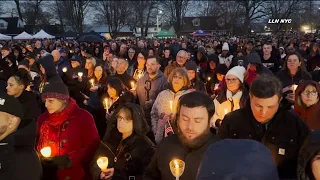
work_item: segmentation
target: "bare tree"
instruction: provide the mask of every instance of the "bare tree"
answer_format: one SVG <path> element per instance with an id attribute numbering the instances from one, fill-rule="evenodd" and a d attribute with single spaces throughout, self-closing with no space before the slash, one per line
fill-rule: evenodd
<path id="1" fill-rule="evenodd" d="M 292 15 L 300 12 L 301 8 L 302 2 L 301 0 L 289 0 L 285 1 L 277 0 L 272 0 L 274 1 L 269 1 L 266 6 L 266 10 L 268 11 L 270 15 L 269 16 L 270 19 L 287 19 L 291 18 L 292 20 Z M 278 23 L 273 29 L 276 34 L 278 32 L 283 28 L 284 24 L 282 23 Z"/>
<path id="2" fill-rule="evenodd" d="M 133 7 L 134 11 L 133 11 L 135 15 L 136 23 L 141 29 L 141 36 L 147 36 L 149 25 L 150 19 L 154 18 L 155 17 L 156 19 L 157 13 L 158 15 L 157 8 L 158 2 L 154 0 L 149 0 L 145 1 L 139 0 L 141 1 L 133 1 Z"/>
<path id="3" fill-rule="evenodd" d="M 20 1 L 18 0 L 14 0 L 14 1 L 16 5 L 17 10 L 20 20 L 23 21 L 23 18 L 20 5 Z"/>
<path id="4" fill-rule="evenodd" d="M 121 28 L 122 28 L 129 23 L 128 22 L 129 16 L 132 16 L 132 3 L 128 1 L 97 1 L 92 4 L 93 9 L 97 12 L 95 16 L 96 18 L 96 23 L 103 23 L 107 25 L 108 25 L 109 30 L 110 34 L 113 38 L 117 36 Z"/>
<path id="5" fill-rule="evenodd" d="M 84 18 L 87 13 L 90 2 L 90 0 L 65 0 L 63 1 L 55 1 L 56 7 L 57 5 L 56 13 L 59 13 L 58 18 L 61 24 L 62 25 L 67 24 L 71 26 L 74 31 L 78 33 L 82 33 L 84 30 Z"/>
<path id="6" fill-rule="evenodd" d="M 260 20 L 265 17 L 268 16 L 268 12 L 267 14 L 265 5 L 266 1 L 260 0 L 242 0 L 238 1 L 244 9 L 244 26 L 245 32 L 250 33 L 251 33 L 251 24 L 253 21 Z"/>
<path id="7" fill-rule="evenodd" d="M 182 23 L 182 19 L 185 15 L 188 9 L 190 0 L 174 0 L 176 1 L 171 0 L 169 1 L 163 1 L 162 4 L 162 8 L 164 12 L 164 17 L 170 24 L 174 24 L 174 28 L 176 33 L 179 38 L 180 34 Z"/>

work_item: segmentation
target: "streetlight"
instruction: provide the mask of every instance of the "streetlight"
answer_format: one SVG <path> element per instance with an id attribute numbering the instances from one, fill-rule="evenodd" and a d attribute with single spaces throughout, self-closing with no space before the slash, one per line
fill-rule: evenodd
<path id="1" fill-rule="evenodd" d="M 159 33 L 159 15 L 163 14 L 162 13 L 162 10 L 159 10 L 157 16 L 156 14 L 157 22 L 157 33 Z"/>

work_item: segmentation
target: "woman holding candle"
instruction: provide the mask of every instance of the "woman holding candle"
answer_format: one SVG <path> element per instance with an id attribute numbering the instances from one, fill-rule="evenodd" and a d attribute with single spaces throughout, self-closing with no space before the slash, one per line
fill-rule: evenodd
<path id="1" fill-rule="evenodd" d="M 144 112 L 140 106 L 132 103 L 126 103 L 117 109 L 111 119 L 108 123 L 108 127 L 105 136 L 96 152 L 96 154 L 91 163 L 91 173 L 94 180 L 103 179 L 122 180 L 128 180 L 130 176 L 135 176 L 135 180 L 142 180 L 142 175 L 145 169 L 150 162 L 155 150 L 155 146 L 146 135 L 148 131 L 148 126 L 144 116 Z M 108 169 L 101 170 L 97 164 L 98 157 L 108 157 L 108 163 L 109 161 Z"/>
<path id="2" fill-rule="evenodd" d="M 206 89 L 204 83 L 200 80 L 199 75 L 199 73 L 197 71 L 197 67 L 196 63 L 192 61 L 188 61 L 185 66 L 190 82 L 189 90 L 194 90 L 201 91 L 206 93 Z"/>
<path id="3" fill-rule="evenodd" d="M 236 66 L 231 69 L 230 69 L 226 75 L 225 79 L 225 83 L 226 83 L 222 88 L 221 90 L 214 100 L 215 108 L 215 113 L 211 120 L 211 127 L 212 127 L 216 128 L 220 126 L 225 115 L 228 113 L 241 108 L 242 106 L 243 108 L 248 97 L 248 91 L 245 86 L 244 83 L 244 78 L 245 68 L 241 66 Z"/>
<path id="4" fill-rule="evenodd" d="M 133 103 L 135 102 L 135 98 L 133 94 L 125 87 L 119 78 L 113 77 L 109 79 L 108 80 L 106 84 L 107 90 L 107 97 L 109 100 L 109 105 L 107 113 L 107 119 L 108 121 L 110 117 L 116 109 L 124 104 L 129 102 Z"/>
<path id="5" fill-rule="evenodd" d="M 143 77 L 146 71 L 146 57 L 141 51 L 140 54 L 139 52 L 137 56 L 137 60 L 132 66 L 131 71 L 129 71 L 131 69 L 128 69 L 128 71 L 131 76 L 137 81 L 142 77 Z"/>
<path id="6" fill-rule="evenodd" d="M 320 86 L 317 82 L 308 80 L 299 84 L 299 85 L 296 91 L 295 96 L 294 112 L 296 112 L 299 117 L 306 123 L 311 130 L 316 130 L 320 129 L 320 123 L 319 119 L 320 115 L 320 104 L 319 100 L 320 90 Z"/>
<path id="7" fill-rule="evenodd" d="M 282 82 L 283 87 L 283 96 L 284 98 L 282 102 L 282 105 L 289 109 L 291 108 L 291 105 L 293 105 L 295 96 L 293 86 L 291 85 L 298 85 L 301 81 L 306 80 L 312 80 L 312 76 L 306 71 L 306 68 L 304 64 L 304 60 L 303 59 L 299 53 L 293 53 L 288 55 L 287 55 L 283 68 L 277 74 L 278 79 Z"/>
<path id="8" fill-rule="evenodd" d="M 90 81 L 90 94 L 88 100 L 83 101 L 85 102 L 83 103 L 87 105 L 86 109 L 93 115 L 101 140 L 102 139 L 104 135 L 106 127 L 105 118 L 105 112 L 103 102 L 103 95 L 105 91 L 107 78 L 107 75 L 103 67 L 103 65 L 99 65 L 95 67 L 94 72 L 94 76 Z"/>
<path id="9" fill-rule="evenodd" d="M 88 173 L 88 165 L 92 158 L 99 143 L 99 136 L 92 116 L 86 111 L 78 107 L 73 99 L 69 97 L 68 89 L 63 83 L 50 83 L 43 88 L 42 99 L 45 103 L 47 111 L 39 116 L 37 123 L 37 133 L 38 137 L 36 149 L 39 153 L 44 147 L 50 147 L 51 151 L 50 158 L 41 157 L 44 172 L 43 177 L 44 180 L 56 179 L 61 180 L 70 179 L 85 180 L 90 179 L 90 175 Z"/>
<path id="10" fill-rule="evenodd" d="M 171 119 L 169 122 L 170 116 L 172 116 L 175 112 L 175 108 L 178 100 L 182 95 L 192 91 L 187 90 L 190 83 L 186 70 L 182 68 L 178 68 L 174 70 L 173 70 L 168 79 L 169 83 L 169 87 L 168 89 L 161 92 L 157 97 L 152 107 L 151 114 L 151 120 L 152 130 L 155 136 L 155 139 L 156 143 L 159 143 L 165 135 L 165 130 L 166 125 L 171 124 L 172 124 Z M 170 106 L 170 101 L 173 101 L 173 108 L 171 111 Z"/>

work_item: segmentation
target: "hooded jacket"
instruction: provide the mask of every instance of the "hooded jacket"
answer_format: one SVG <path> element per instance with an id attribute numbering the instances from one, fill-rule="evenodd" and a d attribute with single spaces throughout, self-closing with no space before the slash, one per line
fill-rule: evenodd
<path id="1" fill-rule="evenodd" d="M 36 121 L 31 121 L 30 123 L 22 128 L 11 134 L 4 139 L 0 141 L 0 179 L 3 180 L 26 180 L 24 179 L 40 180 L 42 173 L 42 169 L 40 161 L 38 156 L 35 150 L 34 151 L 34 146 L 35 136 L 33 136 L 33 139 L 30 139 L 30 134 L 34 133 L 36 128 Z"/>
<path id="2" fill-rule="evenodd" d="M 245 107 L 230 113 L 226 115 L 218 132 L 219 136 L 224 139 L 230 138 L 235 139 L 251 139 L 260 142 L 269 148 L 278 168 L 279 177 L 285 179 L 296 178 L 297 158 L 300 149 L 305 139 L 310 132 L 309 128 L 305 124 L 299 117 L 288 111 L 281 108 L 279 108 L 275 115 L 268 123 L 264 124 L 259 123 L 254 117 L 253 113 L 250 106 L 250 102 L 248 101 Z"/>
<path id="3" fill-rule="evenodd" d="M 311 171 L 310 162 L 316 154 L 320 152 L 320 130 L 316 130 L 318 131 L 313 131 L 307 138 L 304 143 L 300 151 L 300 153 L 298 159 L 298 165 L 297 172 L 298 180 L 312 180 L 314 179 Z"/>
<path id="4" fill-rule="evenodd" d="M 97 159 L 102 156 L 109 157 L 109 163 L 108 168 L 114 168 L 115 170 L 112 180 L 128 180 L 130 176 L 135 176 L 135 180 L 142 180 L 142 176 L 145 169 L 150 162 L 155 150 L 155 146 L 147 136 L 146 138 L 146 133 L 148 129 L 148 126 L 145 120 L 142 116 L 144 115 L 143 110 L 138 105 L 134 105 L 131 103 L 127 103 L 123 105 L 133 112 L 132 116 L 134 127 L 132 135 L 123 140 L 122 139 L 122 134 L 118 131 L 117 126 L 117 120 L 115 116 L 121 108 L 117 108 L 116 112 L 108 122 L 106 134 L 99 146 L 93 159 L 90 167 L 93 180 L 100 180 L 100 176 L 101 170 L 97 165 Z"/>
<path id="5" fill-rule="evenodd" d="M 53 56 L 52 55 L 48 55 L 39 59 L 38 62 L 45 70 L 46 82 L 55 83 L 62 83 L 62 79 L 59 76 L 56 69 L 54 62 Z"/>
<path id="6" fill-rule="evenodd" d="M 289 70 L 284 70 L 279 71 L 276 76 L 277 76 L 282 83 L 283 87 L 284 88 L 292 85 L 295 84 L 297 85 L 304 80 L 312 80 L 312 76 L 306 71 L 300 70 L 293 76 L 292 77 L 288 71 Z"/>
<path id="7" fill-rule="evenodd" d="M 320 129 L 320 118 L 319 120 L 320 114 L 320 101 L 318 100 L 319 101 L 315 104 L 309 107 L 306 107 L 303 103 L 301 99 L 301 95 L 302 93 L 308 85 L 312 85 L 316 87 L 318 93 L 318 97 L 319 99 L 320 92 L 320 86 L 317 82 L 308 80 L 309 81 L 305 81 L 300 84 L 299 85 L 296 90 L 295 95 L 294 111 L 307 125 L 311 130 L 316 130 Z"/>
<path id="8" fill-rule="evenodd" d="M 200 168 L 197 180 L 239 180 L 243 179 L 248 180 L 279 180 L 277 168 L 273 161 L 271 152 L 263 145 L 261 143 L 251 140 L 239 140 L 227 139 L 218 142 L 210 146 L 205 153 Z"/>

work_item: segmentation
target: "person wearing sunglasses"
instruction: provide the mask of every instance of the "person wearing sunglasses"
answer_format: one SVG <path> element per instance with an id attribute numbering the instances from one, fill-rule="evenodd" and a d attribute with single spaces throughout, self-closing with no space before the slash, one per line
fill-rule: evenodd
<path id="1" fill-rule="evenodd" d="M 294 111 L 307 125 L 311 130 L 315 130 L 320 129 L 320 123 L 319 119 L 320 115 L 320 110 L 319 112 L 320 106 L 319 98 L 320 90 L 320 86 L 317 82 L 309 80 L 307 81 L 302 81 L 297 88 L 295 95 Z"/>

